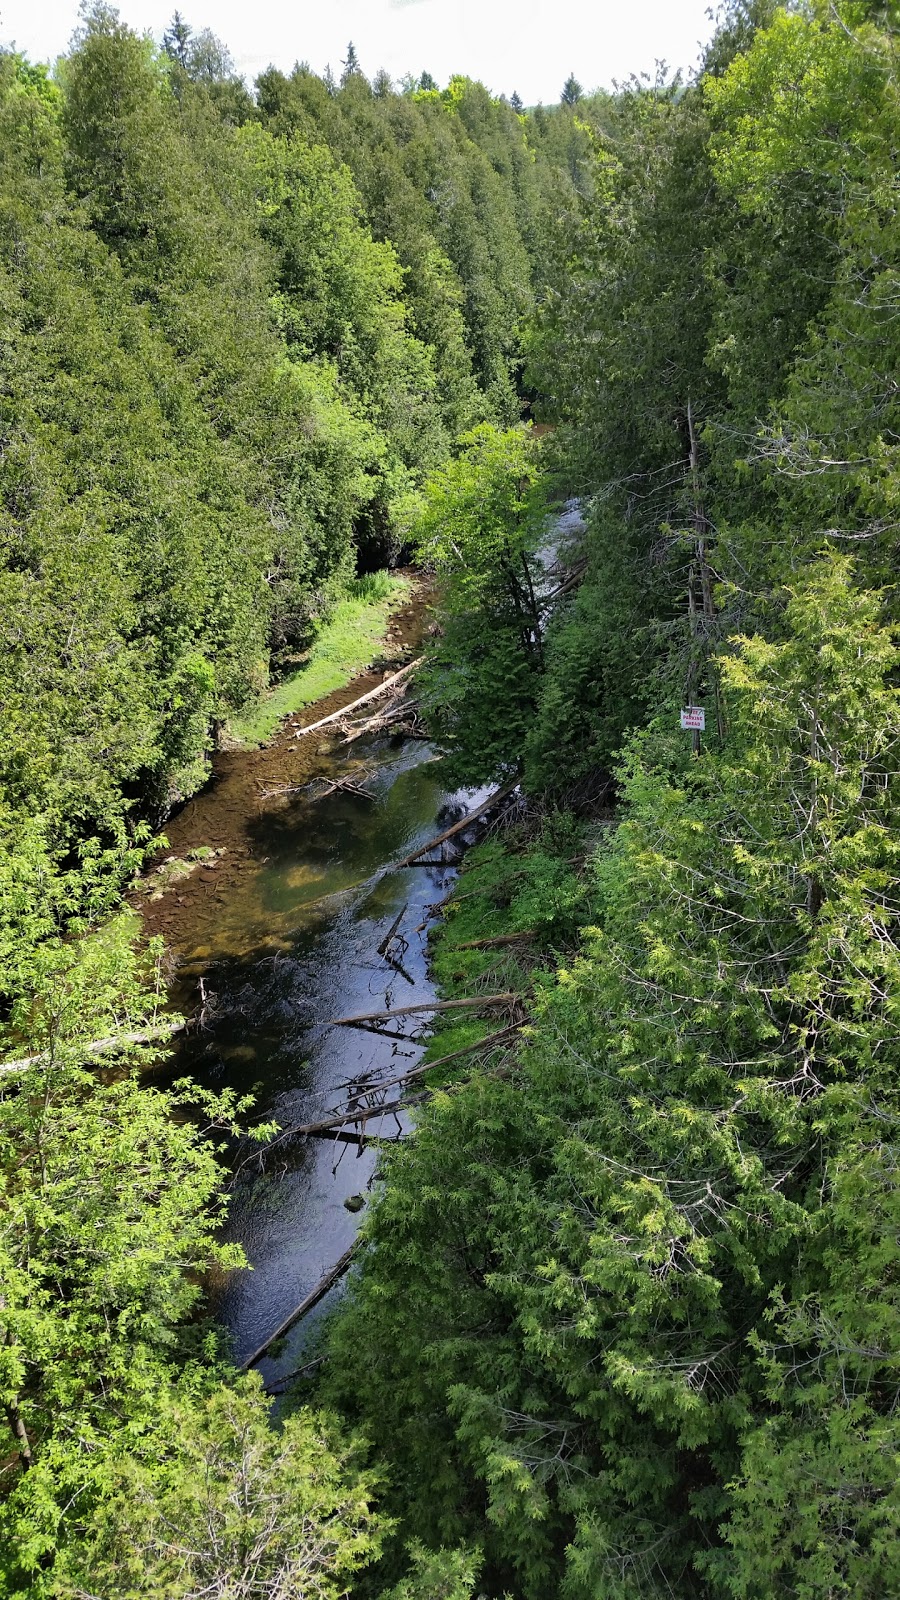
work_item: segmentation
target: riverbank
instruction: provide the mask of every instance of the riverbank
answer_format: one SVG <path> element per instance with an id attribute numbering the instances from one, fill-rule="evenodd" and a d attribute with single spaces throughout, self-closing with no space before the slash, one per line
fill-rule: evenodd
<path id="1" fill-rule="evenodd" d="M 245 874 L 257 870 L 266 852 L 259 839 L 259 817 L 286 803 L 278 796 L 295 794 L 320 775 L 334 743 L 324 730 L 321 738 L 296 739 L 297 729 L 346 706 L 376 686 L 413 657 L 429 625 L 432 583 L 408 568 L 397 575 L 404 585 L 402 598 L 396 593 L 380 602 L 380 628 L 374 630 L 372 615 L 356 616 L 350 639 L 344 624 L 309 662 L 310 678 L 291 680 L 295 708 L 286 710 L 277 690 L 256 721 L 237 728 L 243 739 L 231 738 L 215 754 L 209 780 L 165 825 L 166 844 L 150 864 L 131 896 L 148 936 L 161 936 L 177 964 L 213 945 L 202 932 L 216 917 L 217 909 L 233 896 Z M 343 681 L 315 698 L 308 694 L 311 683 L 337 671 Z M 248 738 L 268 727 L 266 742 Z"/>
<path id="2" fill-rule="evenodd" d="M 411 571 L 380 571 L 354 580 L 315 639 L 301 666 L 273 688 L 250 713 L 227 724 L 221 747 L 261 746 L 270 740 L 284 720 L 346 686 L 371 664 L 373 653 L 379 651 L 390 637 L 393 616 L 411 600 L 422 579 Z"/>

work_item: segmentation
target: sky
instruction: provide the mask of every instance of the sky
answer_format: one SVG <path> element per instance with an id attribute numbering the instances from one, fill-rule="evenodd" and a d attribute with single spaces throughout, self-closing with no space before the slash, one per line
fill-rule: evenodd
<path id="1" fill-rule="evenodd" d="M 248 83 L 270 63 L 288 72 L 296 60 L 306 60 L 319 73 L 330 63 L 337 76 L 351 39 L 367 77 L 384 68 L 394 79 L 428 70 L 442 87 L 454 72 L 481 79 L 495 94 L 518 92 L 525 104 L 555 102 L 570 71 L 586 89 L 606 87 L 635 73 L 652 72 L 658 59 L 672 67 L 691 68 L 713 27 L 707 15 L 710 0 L 291 0 L 118 0 L 118 9 L 126 23 L 159 39 L 175 5 L 196 30 L 208 26 L 224 41 Z M 14 44 L 33 60 L 51 60 L 64 51 L 78 20 L 77 0 L 0 0 L 0 44 Z"/>

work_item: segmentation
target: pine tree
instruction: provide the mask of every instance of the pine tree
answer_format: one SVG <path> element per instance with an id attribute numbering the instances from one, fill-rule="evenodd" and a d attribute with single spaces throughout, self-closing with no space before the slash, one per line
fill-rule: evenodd
<path id="1" fill-rule="evenodd" d="M 343 69 L 341 79 L 341 86 L 345 85 L 355 76 L 361 76 L 361 69 L 358 56 L 354 44 L 350 41 L 347 48 L 347 54 L 342 64 Z"/>
<path id="2" fill-rule="evenodd" d="M 561 93 L 561 104 L 570 108 L 575 106 L 583 97 L 583 88 L 574 75 L 570 73 Z"/>
<path id="3" fill-rule="evenodd" d="M 177 9 L 173 15 L 168 27 L 163 35 L 163 44 L 167 54 L 183 68 L 187 71 L 188 61 L 188 49 L 193 31 Z"/>

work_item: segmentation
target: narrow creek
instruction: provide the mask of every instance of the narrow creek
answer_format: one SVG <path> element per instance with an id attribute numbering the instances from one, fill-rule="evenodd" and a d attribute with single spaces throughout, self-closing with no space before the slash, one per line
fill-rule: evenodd
<path id="1" fill-rule="evenodd" d="M 425 1045 L 329 1025 L 330 1019 L 434 999 L 425 950 L 434 903 L 446 895 L 456 873 L 453 865 L 391 870 L 391 866 L 483 798 L 486 791 L 447 792 L 432 748 L 423 741 L 370 736 L 346 747 L 332 729 L 297 741 L 290 723 L 264 751 L 235 751 L 218 757 L 210 786 L 167 825 L 171 856 L 183 857 L 198 848 L 222 851 L 143 908 L 149 932 L 162 932 L 177 964 L 172 985 L 172 1001 L 189 1015 L 203 1007 L 203 1024 L 184 1036 L 166 1073 L 255 1096 L 254 1118 L 287 1126 L 324 1115 L 345 1097 L 338 1088 L 365 1072 L 392 1078 L 419 1059 Z M 347 1210 L 344 1201 L 368 1197 L 375 1166 L 374 1151 L 324 1139 L 290 1141 L 262 1164 L 242 1149 L 234 1178 L 226 1237 L 241 1243 L 253 1270 L 233 1272 L 213 1287 L 213 1309 L 229 1330 L 238 1361 L 255 1349 L 318 1281 L 351 1242 L 365 1212 Z M 298 1366 L 331 1295 L 259 1367 L 270 1386 Z M 403 974 L 378 955 L 378 946 L 402 911 Z M 367 677 L 303 715 L 304 722 L 356 697 L 371 685 Z M 317 780 L 361 779 L 372 798 L 339 790 L 323 796 Z M 405 648 L 414 648 L 423 626 L 422 606 L 405 614 Z M 391 1138 L 399 1129 L 391 1115 L 366 1129 Z"/>
<path id="2" fill-rule="evenodd" d="M 190 1016 L 202 1009 L 202 1024 L 182 1036 L 166 1075 L 189 1075 L 206 1087 L 255 1096 L 254 1118 L 283 1128 L 324 1117 L 346 1099 L 346 1085 L 367 1074 L 390 1079 L 414 1066 L 425 1050 L 418 1016 L 396 1031 L 419 1036 L 415 1042 L 332 1025 L 333 1018 L 428 1002 L 436 998 L 426 959 L 428 931 L 457 874 L 452 858 L 440 865 L 391 870 L 395 864 L 482 801 L 487 790 L 447 791 L 436 752 L 424 741 L 380 735 L 346 744 L 333 728 L 297 740 L 295 729 L 357 699 L 417 652 L 429 624 L 428 596 L 420 591 L 390 625 L 385 658 L 369 673 L 284 725 L 269 746 L 217 755 L 211 783 L 166 826 L 170 857 L 203 856 L 188 877 L 141 901 L 146 931 L 162 935 L 174 961 L 173 1004 Z M 238 1362 L 258 1348 L 348 1248 L 366 1211 L 377 1159 L 373 1149 L 312 1137 L 285 1143 L 262 1162 L 243 1148 L 236 1162 L 226 1236 L 242 1245 L 252 1270 L 234 1271 L 212 1286 L 213 1309 L 229 1330 Z M 301 1365 L 318 1323 L 342 1289 L 337 1286 L 259 1367 L 269 1388 Z M 584 527 L 577 502 L 571 501 L 549 521 L 539 559 L 551 590 L 560 559 Z M 401 912 L 399 930 L 405 940 L 401 973 L 379 954 L 379 946 Z M 367 1124 L 366 1132 L 392 1138 L 399 1130 L 393 1115 Z M 348 778 L 369 796 L 324 787 Z"/>

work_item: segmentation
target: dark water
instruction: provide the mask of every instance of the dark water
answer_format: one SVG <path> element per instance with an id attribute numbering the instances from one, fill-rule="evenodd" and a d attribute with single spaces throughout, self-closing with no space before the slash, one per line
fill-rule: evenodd
<path id="1" fill-rule="evenodd" d="M 373 741 L 352 745 L 352 760 L 336 743 L 326 763 L 331 778 L 364 764 L 372 800 L 341 792 L 316 800 L 306 795 L 261 811 L 253 826 L 254 866 L 229 887 L 208 917 L 173 998 L 187 1011 L 195 1008 L 201 975 L 207 999 L 205 1025 L 182 1043 L 174 1066 L 208 1086 L 256 1094 L 255 1118 L 285 1127 L 324 1116 L 346 1098 L 336 1087 L 364 1073 L 393 1078 L 420 1058 L 423 1045 L 329 1024 L 332 1018 L 427 1001 L 435 996 L 425 961 L 429 907 L 447 892 L 456 873 L 452 865 L 392 871 L 388 868 L 482 798 L 483 792 L 448 794 L 442 785 L 441 766 L 426 743 Z M 370 1192 L 375 1166 L 374 1151 L 322 1139 L 290 1141 L 260 1163 L 247 1148 L 236 1153 L 234 1185 L 226 1237 L 241 1242 L 253 1270 L 233 1272 L 214 1288 L 214 1310 L 232 1333 L 237 1360 L 249 1354 L 290 1312 L 345 1250 L 364 1216 L 345 1210 L 345 1198 Z M 268 1383 L 295 1369 L 331 1296 L 291 1333 L 277 1358 L 259 1364 Z M 402 956 L 405 977 L 376 952 L 403 907 L 400 931 L 408 944 Z M 394 1117 L 368 1123 L 366 1131 L 390 1138 L 399 1130 Z M 397 1031 L 423 1033 L 422 1017 L 398 1019 Z"/>

